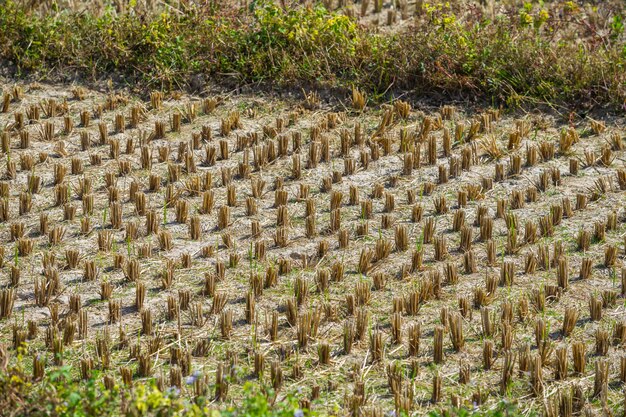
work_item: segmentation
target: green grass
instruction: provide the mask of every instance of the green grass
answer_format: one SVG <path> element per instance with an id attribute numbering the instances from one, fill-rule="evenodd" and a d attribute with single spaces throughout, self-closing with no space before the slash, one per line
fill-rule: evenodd
<path id="1" fill-rule="evenodd" d="M 264 82 L 288 88 L 296 86 L 327 87 L 345 92 L 355 84 L 372 99 L 382 101 L 396 91 L 461 98 L 476 98 L 492 104 L 561 104 L 568 108 L 606 107 L 621 108 L 626 98 L 626 43 L 624 39 L 623 6 L 610 2 L 594 7 L 573 2 L 536 4 L 527 3 L 494 16 L 473 12 L 460 2 L 438 3 L 426 7 L 418 24 L 392 31 L 375 31 L 342 14 L 325 10 L 322 6 L 284 10 L 269 0 L 257 0 L 251 9 L 240 10 L 228 3 L 204 10 L 198 9 L 179 14 L 150 14 L 128 7 L 126 13 L 116 14 L 111 7 L 99 15 L 64 10 L 41 15 L 9 1 L 0 8 L 0 60 L 12 62 L 18 75 L 35 74 L 53 79 L 59 74 L 92 78 L 120 75 L 129 84 L 145 88 L 185 89 L 195 76 L 201 75 L 218 84 Z"/>

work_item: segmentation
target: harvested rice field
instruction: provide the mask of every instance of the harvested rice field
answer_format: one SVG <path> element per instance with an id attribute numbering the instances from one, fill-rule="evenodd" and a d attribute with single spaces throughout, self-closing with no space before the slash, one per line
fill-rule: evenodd
<path id="1" fill-rule="evenodd" d="M 275 396 L 296 390 L 301 407 L 322 413 L 345 412 L 375 416 L 390 408 L 410 413 L 433 409 L 440 403 L 489 407 L 502 398 L 514 398 L 524 407 L 552 410 L 547 415 L 615 407 L 624 400 L 626 318 L 624 310 L 626 222 L 623 120 L 587 120 L 577 124 L 539 115 L 507 115 L 492 107 L 469 113 L 453 106 L 418 109 L 401 100 L 378 107 L 365 106 L 363 94 L 355 90 L 341 111 L 325 106 L 314 92 L 287 102 L 251 96 L 209 97 L 152 93 L 147 101 L 117 93 L 103 94 L 80 87 L 33 85 L 5 86 L 2 126 L 3 179 L 1 183 L 0 232 L 3 238 L 2 321 L 3 356 L 23 349 L 25 373 L 34 381 L 67 364 L 70 377 L 87 379 L 97 370 L 106 387 L 125 387 L 153 378 L 161 391 L 175 386 L 185 396 L 207 396 L 221 402 L 237 401 L 247 380 L 270 386 Z"/>
<path id="2" fill-rule="evenodd" d="M 159 66 L 167 49 L 153 53 L 157 77 L 138 59 L 131 74 L 112 67 L 115 53 L 101 55 L 110 79 L 82 77 L 90 51 L 72 61 L 60 54 L 55 64 L 68 69 L 66 78 L 50 68 L 27 68 L 29 47 L 14 56 L 0 48 L 0 62 L 7 63 L 0 83 L 0 416 L 158 415 L 399 417 L 404 416 L 621 416 L 626 414 L 626 129 L 618 71 L 603 86 L 578 84 L 571 95 L 539 96 L 538 91 L 508 84 L 502 88 L 521 89 L 499 98 L 468 69 L 459 78 L 443 60 L 421 70 L 436 72 L 415 79 L 405 73 L 371 73 L 392 79 L 384 93 L 371 77 L 347 84 L 334 59 L 345 53 L 329 47 L 320 68 L 309 61 L 319 28 L 322 45 L 339 45 L 329 32 L 394 40 L 422 24 L 448 28 L 495 16 L 504 19 L 517 9 L 491 2 L 347 1 L 287 5 L 283 2 L 204 2 L 119 2 L 115 9 L 105 3 L 75 2 L 59 6 L 115 25 L 159 15 L 159 24 L 145 31 L 158 40 L 160 27 L 184 29 L 184 16 L 229 16 L 239 10 L 244 23 L 257 16 L 264 28 L 288 26 L 297 35 L 317 33 L 299 45 L 303 68 L 287 63 L 273 47 L 238 67 L 211 67 L 212 74 Z M 595 21 L 591 6 L 548 2 L 546 18 L 535 6 L 520 6 L 539 30 L 558 13 L 615 30 L 617 5 L 608 1 Z M 254 73 L 269 56 L 278 70 L 267 77 L 287 82 L 292 75 L 299 88 L 263 85 Z M 23 16 L 68 18 L 47 2 L 34 2 Z M 355 77 L 372 66 L 350 55 Z M 434 95 L 421 95 L 407 85 L 433 86 Z M 591 46 L 595 35 L 565 28 Z M 0 28 L 8 27 L 7 12 L 14 4 L 0 8 Z M 323 79 L 321 84 L 303 82 L 301 70 Z M 223 37 L 213 47 L 231 59 Z M 587 97 L 573 110 L 562 100 Z M 314 19 L 308 26 L 291 27 L 299 18 Z M 196 44 L 179 39 L 181 51 Z M 555 78 L 553 88 L 568 88 Z M 40 49 L 42 62 L 52 62 Z M 610 42 L 624 42 L 621 33 Z"/>

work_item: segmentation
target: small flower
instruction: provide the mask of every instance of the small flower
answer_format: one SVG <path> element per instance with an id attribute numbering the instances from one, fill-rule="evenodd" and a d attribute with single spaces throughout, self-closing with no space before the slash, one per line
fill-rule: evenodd
<path id="1" fill-rule="evenodd" d="M 294 410 L 294 417 L 304 417 L 304 413 L 301 409 L 298 409 Z"/>
<path id="2" fill-rule="evenodd" d="M 166 391 L 166 394 L 171 396 L 174 397 L 178 397 L 180 394 L 180 389 L 176 387 L 172 386 L 173 387 L 169 387 Z"/>

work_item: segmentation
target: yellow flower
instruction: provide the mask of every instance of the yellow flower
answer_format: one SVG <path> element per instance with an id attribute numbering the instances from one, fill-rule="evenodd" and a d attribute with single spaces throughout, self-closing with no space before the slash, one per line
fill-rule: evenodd
<path id="1" fill-rule="evenodd" d="M 522 12 L 520 15 L 520 19 L 522 24 L 531 24 L 533 21 L 533 19 L 531 15 L 525 12 Z"/>
<path id="2" fill-rule="evenodd" d="M 142 401 L 137 401 L 135 404 L 135 408 L 136 406 L 137 410 L 141 415 L 147 413 L 148 409 L 148 407 L 146 403 Z"/>
<path id="3" fill-rule="evenodd" d="M 453 14 L 445 14 L 443 17 L 443 24 L 447 26 L 448 25 L 455 23 L 456 18 L 455 17 Z"/>
<path id="4" fill-rule="evenodd" d="M 564 6 L 564 9 L 567 11 L 572 12 L 578 10 L 578 7 L 576 3 L 572 1 L 567 1 Z"/>

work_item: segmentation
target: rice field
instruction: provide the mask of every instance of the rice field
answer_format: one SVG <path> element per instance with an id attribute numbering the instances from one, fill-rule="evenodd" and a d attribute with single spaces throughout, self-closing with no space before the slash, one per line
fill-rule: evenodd
<path id="1" fill-rule="evenodd" d="M 0 416 L 307 416 L 393 417 L 408 416 L 620 416 L 626 413 L 626 127 L 623 84 L 624 6 L 617 2 L 548 2 L 544 3 L 400 0 L 83 2 L 65 1 L 0 4 L 0 272 Z"/>
<path id="2" fill-rule="evenodd" d="M 162 392 L 175 386 L 184 397 L 208 396 L 216 403 L 238 401 L 246 380 L 271 387 L 275 396 L 296 390 L 301 408 L 324 414 L 380 415 L 385 410 L 420 414 L 444 404 L 487 408 L 504 398 L 549 416 L 622 409 L 626 375 L 624 295 L 626 290 L 624 193 L 626 185 L 623 120 L 585 120 L 575 124 L 542 115 L 511 115 L 495 108 L 469 111 L 453 106 L 415 108 L 403 100 L 376 107 L 356 88 L 340 107 L 328 105 L 313 91 L 293 100 L 267 100 L 260 96 L 201 97 L 153 91 L 148 100 L 116 93 L 104 94 L 81 87 L 31 84 L 6 86 L 1 114 L 3 165 L 0 212 L 2 247 L 1 331 L 3 364 L 20 351 L 34 385 L 55 367 L 70 366 L 72 379 L 88 379 L 97 369 L 105 387 L 132 390 L 133 385 L 153 379 Z"/>

